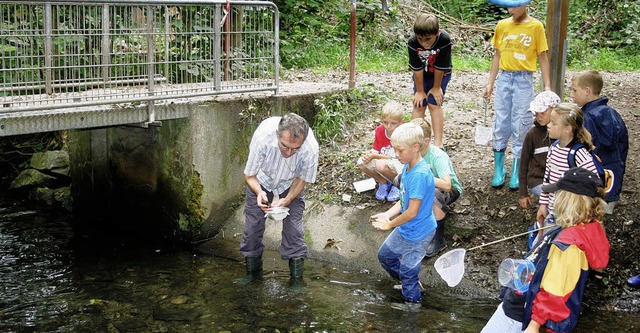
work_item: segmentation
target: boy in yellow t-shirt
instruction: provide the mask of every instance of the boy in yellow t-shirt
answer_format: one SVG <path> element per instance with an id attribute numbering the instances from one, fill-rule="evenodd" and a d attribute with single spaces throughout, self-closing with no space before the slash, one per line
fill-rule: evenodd
<path id="1" fill-rule="evenodd" d="M 527 115 L 529 105 L 533 98 L 534 94 L 533 72 L 537 70 L 536 59 L 540 64 L 545 90 L 550 90 L 550 80 L 549 76 L 550 66 L 547 54 L 548 46 L 546 39 L 544 26 L 540 21 L 528 15 L 526 4 L 521 6 L 508 8 L 511 17 L 502 20 L 497 24 L 492 42 L 496 49 L 492 62 L 488 83 L 485 88 L 483 97 L 488 100 L 491 96 L 496 82 L 496 91 L 494 103 L 493 145 L 494 157 L 494 174 L 492 182 L 492 188 L 500 188 L 505 184 L 506 170 L 504 165 L 505 153 L 510 138 L 512 138 L 512 151 L 513 161 L 509 186 L 512 191 L 519 188 L 518 174 L 522 145 L 527 131 L 532 125 L 532 117 Z"/>

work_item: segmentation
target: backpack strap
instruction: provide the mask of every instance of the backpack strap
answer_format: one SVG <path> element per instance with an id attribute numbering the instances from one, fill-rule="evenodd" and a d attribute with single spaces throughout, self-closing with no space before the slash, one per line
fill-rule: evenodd
<path id="1" fill-rule="evenodd" d="M 568 163 L 570 168 L 576 167 L 576 160 L 575 156 L 577 151 L 581 148 L 584 148 L 588 151 L 587 147 L 583 144 L 579 142 L 573 145 L 569 151 L 568 155 L 567 156 Z"/>
<path id="2" fill-rule="evenodd" d="M 556 140 L 552 142 L 549 148 L 548 156 L 552 154 L 550 153 L 557 147 L 559 143 L 559 139 L 556 139 Z M 549 175 L 547 174 L 545 178 L 545 180 L 548 184 L 550 182 Z M 546 174 L 546 169 L 545 172 Z"/>

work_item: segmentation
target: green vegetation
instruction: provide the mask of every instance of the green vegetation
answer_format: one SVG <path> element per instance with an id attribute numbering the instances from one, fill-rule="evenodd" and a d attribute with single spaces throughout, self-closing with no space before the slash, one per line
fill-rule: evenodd
<path id="1" fill-rule="evenodd" d="M 356 58 L 358 71 L 374 72 L 407 70 L 406 41 L 412 33 L 413 20 L 417 12 L 434 12 L 440 19 L 442 28 L 449 32 L 455 39 L 453 62 L 455 70 L 489 70 L 491 57 L 490 39 L 496 22 L 508 16 L 506 9 L 492 5 L 484 0 L 450 0 L 431 5 L 427 2 L 406 0 L 388 1 L 390 7 L 387 13 L 382 10 L 380 0 L 357 1 L 357 48 Z M 600 0 L 571 1 L 568 31 L 567 67 L 574 70 L 589 69 L 613 71 L 623 70 L 628 71 L 640 70 L 640 11 L 640 2 L 629 0 L 608 1 Z M 322 71 L 335 69 L 349 70 L 349 20 L 351 11 L 349 2 L 341 0 L 310 1 L 296 2 L 280 0 L 274 2 L 279 6 L 281 22 L 281 61 L 284 67 L 292 69 L 307 68 Z M 546 23 L 547 0 L 533 0 L 528 11 L 534 17 Z"/>
<path id="2" fill-rule="evenodd" d="M 316 112 L 313 121 L 313 128 L 315 136 L 322 145 L 334 145 L 350 135 L 348 126 L 365 117 L 369 109 L 368 105 L 376 105 L 380 103 L 381 96 L 377 90 L 369 86 L 364 87 L 351 90 L 347 93 L 338 93 L 319 97 L 315 101 Z"/>

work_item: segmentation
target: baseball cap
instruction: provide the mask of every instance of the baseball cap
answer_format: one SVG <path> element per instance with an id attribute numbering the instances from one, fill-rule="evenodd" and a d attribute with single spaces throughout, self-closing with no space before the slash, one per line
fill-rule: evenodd
<path id="1" fill-rule="evenodd" d="M 579 167 L 575 167 L 566 171 L 562 178 L 559 179 L 556 183 L 544 185 L 542 187 L 543 192 L 555 192 L 558 190 L 563 190 L 574 193 L 591 197 L 595 197 L 599 196 L 597 188 L 604 186 L 598 175 L 586 169 Z"/>
<path id="2" fill-rule="evenodd" d="M 535 114 L 544 112 L 550 107 L 554 107 L 561 102 L 560 98 L 557 94 L 552 91 L 544 91 L 540 93 L 530 102 L 529 111 Z"/>

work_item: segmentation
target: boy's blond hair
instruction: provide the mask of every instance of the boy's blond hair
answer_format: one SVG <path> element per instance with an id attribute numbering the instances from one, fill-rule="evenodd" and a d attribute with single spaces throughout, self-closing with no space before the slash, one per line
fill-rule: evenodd
<path id="1" fill-rule="evenodd" d="M 564 228 L 565 227 L 577 225 L 583 223 L 589 223 L 594 219 L 601 221 L 604 215 L 606 203 L 602 198 L 598 197 L 593 198 L 585 195 L 578 194 L 563 190 L 560 190 L 556 192 L 554 207 L 554 215 L 556 223 Z M 600 195 L 603 195 L 603 191 L 600 187 Z"/>
<path id="2" fill-rule="evenodd" d="M 591 134 L 583 127 L 584 121 L 584 116 L 581 108 L 578 106 L 572 103 L 563 102 L 552 108 L 552 112 L 557 114 L 559 117 L 561 125 L 567 126 L 571 126 L 575 138 L 587 147 L 589 151 L 595 149 L 592 140 Z"/>
<path id="3" fill-rule="evenodd" d="M 572 82 L 577 83 L 578 86 L 582 88 L 590 88 L 593 94 L 599 96 L 601 93 L 603 85 L 604 85 L 602 77 L 597 71 L 593 70 L 582 72 L 573 76 L 572 78 Z"/>
<path id="4" fill-rule="evenodd" d="M 414 24 L 413 30 L 415 35 L 420 36 L 425 36 L 436 35 L 439 31 L 439 21 L 437 17 L 433 14 L 421 13 L 417 18 Z"/>
<path id="5" fill-rule="evenodd" d="M 424 138 L 430 138 L 432 133 L 432 129 L 431 125 L 428 120 L 427 120 L 423 118 L 416 118 L 411 120 L 411 122 L 417 125 L 421 128 L 423 132 Z"/>
<path id="6" fill-rule="evenodd" d="M 389 101 L 383 106 L 381 114 L 381 119 L 383 119 L 387 118 L 401 122 L 403 121 L 403 116 L 404 114 L 402 104 L 396 101 Z"/>
<path id="7" fill-rule="evenodd" d="M 424 142 L 424 135 L 422 129 L 414 123 L 410 122 L 409 123 L 405 123 L 396 128 L 392 134 L 390 140 L 393 146 L 404 146 L 409 147 L 415 144 L 419 144 L 420 149 L 422 149 Z"/>

